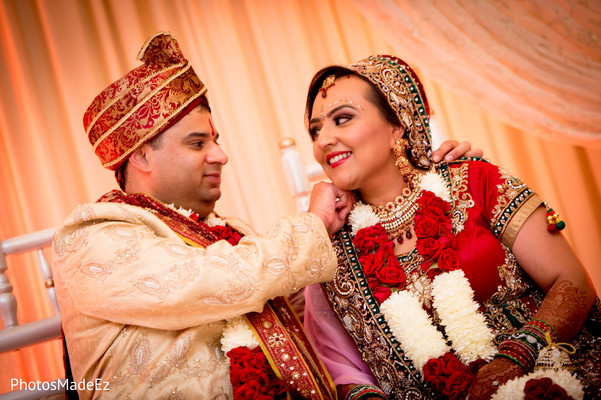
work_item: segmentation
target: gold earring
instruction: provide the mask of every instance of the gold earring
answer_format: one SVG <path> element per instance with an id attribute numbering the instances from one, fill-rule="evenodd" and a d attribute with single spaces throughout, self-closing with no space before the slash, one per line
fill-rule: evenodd
<path id="1" fill-rule="evenodd" d="M 406 155 L 406 151 L 408 146 L 407 140 L 403 138 L 396 140 L 395 144 L 392 149 L 394 154 L 396 158 L 396 162 L 395 164 L 400 171 L 404 178 L 408 178 L 411 173 L 413 169 Z"/>

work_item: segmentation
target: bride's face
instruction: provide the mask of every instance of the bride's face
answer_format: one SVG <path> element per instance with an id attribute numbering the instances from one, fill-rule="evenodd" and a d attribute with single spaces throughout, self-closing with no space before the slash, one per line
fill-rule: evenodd
<path id="1" fill-rule="evenodd" d="M 309 130 L 313 143 L 314 157 L 320 164 L 331 181 L 340 189 L 367 191 L 390 184 L 399 177 L 392 148 L 396 139 L 402 134 L 401 129 L 394 126 L 384 119 L 376 105 L 368 100 L 369 84 L 358 77 L 351 75 L 337 78 L 333 86 L 327 89 L 327 95 L 324 99 L 319 92 L 314 102 L 309 123 Z"/>

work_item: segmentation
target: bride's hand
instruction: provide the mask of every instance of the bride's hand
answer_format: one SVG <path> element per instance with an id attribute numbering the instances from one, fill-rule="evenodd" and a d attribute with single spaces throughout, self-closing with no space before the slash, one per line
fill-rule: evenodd
<path id="1" fill-rule="evenodd" d="M 490 399 L 497 390 L 499 386 L 512 379 L 526 374 L 516 363 L 504 358 L 497 358 L 480 369 L 477 374 L 469 390 L 469 400 L 479 400 Z"/>

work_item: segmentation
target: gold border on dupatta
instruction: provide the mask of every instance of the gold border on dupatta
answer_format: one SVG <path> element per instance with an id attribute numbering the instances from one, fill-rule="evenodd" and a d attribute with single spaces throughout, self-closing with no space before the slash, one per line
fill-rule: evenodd
<path id="1" fill-rule="evenodd" d="M 278 378 L 282 379 L 288 390 L 295 398 L 299 396 L 304 399 L 317 400 L 333 400 L 337 399 L 336 389 L 324 366 L 313 350 L 305 335 L 302 325 L 294 313 L 287 299 L 279 297 L 268 302 L 261 313 L 247 313 L 245 317 L 259 342 L 262 349 Z"/>

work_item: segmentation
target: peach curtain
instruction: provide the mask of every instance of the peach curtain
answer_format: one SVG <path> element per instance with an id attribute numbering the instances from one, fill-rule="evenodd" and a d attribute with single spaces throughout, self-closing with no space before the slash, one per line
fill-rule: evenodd
<path id="1" fill-rule="evenodd" d="M 483 47 L 475 42 L 482 33 L 444 29 L 445 36 L 461 38 L 462 47 L 450 47 L 454 40 L 436 41 L 437 30 L 408 27 L 429 45 L 427 56 L 418 53 L 397 22 L 389 23 L 395 15 L 403 24 L 420 22 L 420 10 L 401 3 L 340 0 L 70 0 L 2 0 L 0 10 L 0 239 L 57 225 L 79 203 L 93 201 L 116 186 L 111 173 L 101 168 L 82 130 L 81 119 L 86 108 L 98 91 L 138 64 L 135 57 L 146 37 L 160 29 L 172 32 L 208 89 L 214 118 L 230 161 L 224 173 L 223 196 L 217 207 L 222 214 L 238 215 L 263 232 L 278 217 L 295 211 L 280 165 L 278 143 L 284 137 L 294 137 L 306 163 L 312 161 L 312 151 L 303 126 L 305 91 L 315 70 L 330 63 L 347 63 L 375 53 L 395 54 L 412 62 L 423 78 L 436 118 L 446 137 L 470 141 L 474 146 L 483 148 L 487 157 L 521 177 L 554 206 L 567 222 L 566 236 L 600 288 L 601 218 L 597 210 L 601 202 L 601 152 L 597 140 L 599 124 L 579 124 L 588 117 L 599 118 L 599 82 L 589 80 L 577 90 L 578 105 L 540 106 L 531 92 L 562 91 L 561 82 L 548 82 L 544 87 L 536 76 L 521 75 L 520 84 L 510 88 L 479 75 L 477 83 L 482 90 L 475 94 L 468 91 L 478 70 L 485 70 L 491 59 L 477 56 L 457 75 L 431 67 L 440 56 L 449 65 L 465 57 L 461 49 Z M 59 343 L 52 343 L 0 356 L 0 391 L 9 390 L 11 377 L 28 381 L 55 379 L 64 375 Z M 25 323 L 51 314 L 38 271 L 24 262 L 9 266 L 9 273 L 19 304 L 18 320 Z M 581 31 L 548 37 L 547 46 L 537 47 L 549 60 L 573 47 L 573 41 L 599 27 L 584 24 Z M 522 109 L 533 107 L 550 122 L 533 125 L 514 109 L 490 105 L 486 97 L 506 96 L 503 105 L 520 100 Z M 498 39 L 506 52 L 502 66 L 511 71 L 512 55 L 519 56 L 522 51 L 511 51 L 511 41 Z M 460 5 L 438 11 L 450 21 L 465 16 L 466 12 Z M 551 7 L 558 22 L 575 17 L 562 7 Z M 590 50 L 596 69 L 590 73 L 599 78 L 599 48 Z M 592 10 L 584 16 L 599 20 L 599 10 Z M 509 23 L 494 27 L 510 33 L 513 26 Z M 470 26 L 475 18 L 463 18 L 460 26 Z M 510 126 L 502 115 L 516 115 Z M 566 123 L 573 111 L 577 124 Z M 529 63 L 517 58 L 520 68 Z M 501 107 L 501 114 L 488 111 Z M 545 74 L 544 82 L 555 78 Z M 511 22 L 511 12 L 503 20 Z M 389 16 L 377 14 L 384 9 Z M 559 129 L 569 124 L 570 130 Z"/>
<path id="2" fill-rule="evenodd" d="M 470 1 L 420 0 L 418 8 L 412 0 L 353 0 L 366 17 L 395 47 L 403 48 L 403 55 L 411 65 L 417 65 L 424 73 L 481 105 L 486 110 L 511 125 L 542 137 L 579 145 L 587 144 L 601 149 L 601 2 L 594 0 L 573 1 L 569 0 L 520 0 Z"/>

